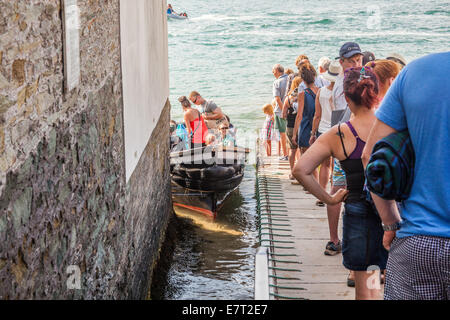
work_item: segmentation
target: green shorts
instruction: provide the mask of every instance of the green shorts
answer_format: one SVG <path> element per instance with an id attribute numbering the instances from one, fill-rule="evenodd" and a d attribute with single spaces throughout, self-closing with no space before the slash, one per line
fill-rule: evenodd
<path id="1" fill-rule="evenodd" d="M 281 133 L 285 133 L 286 131 L 287 124 L 287 120 L 280 117 L 276 115 L 275 116 L 275 129 L 276 129 Z"/>

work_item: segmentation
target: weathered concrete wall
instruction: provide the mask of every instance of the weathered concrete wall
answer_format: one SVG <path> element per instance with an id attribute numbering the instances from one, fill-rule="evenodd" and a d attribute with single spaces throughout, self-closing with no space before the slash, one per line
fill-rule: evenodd
<path id="1" fill-rule="evenodd" d="M 162 236 L 171 211 L 170 192 L 170 180 L 167 175 L 168 131 L 170 104 L 166 104 L 135 170 L 127 185 L 125 172 L 122 80 L 120 58 L 120 19 L 119 0 L 79 0 L 81 19 L 80 41 L 81 63 L 81 85 L 70 93 L 64 95 L 61 0 L 21 0 L 0 2 L 0 299 L 107 298 L 145 298 L 152 263 L 157 256 Z M 68 267 L 73 265 L 81 269 L 81 289 L 67 288 Z"/>
<path id="2" fill-rule="evenodd" d="M 168 137 L 170 117 L 170 105 L 168 100 L 162 112 L 160 120 L 155 129 L 127 186 L 126 201 L 127 214 L 126 219 L 126 229 L 132 232 L 125 232 L 125 237 L 122 243 L 122 257 L 129 259 L 120 263 L 120 272 L 128 273 L 126 277 L 119 276 L 126 280 L 127 285 L 126 290 L 129 294 L 129 298 L 138 299 L 147 295 L 149 288 L 149 283 L 155 263 L 159 256 L 159 250 L 163 243 L 165 233 L 170 217 L 173 213 L 171 197 L 169 151 Z"/>
<path id="3" fill-rule="evenodd" d="M 121 39 L 123 90 L 124 118 L 125 148 L 126 174 L 128 180 L 135 168 L 157 123 L 169 94 L 168 60 L 161 57 L 168 57 L 168 47 L 166 6 L 165 1 L 131 0 L 120 0 L 121 20 Z"/>

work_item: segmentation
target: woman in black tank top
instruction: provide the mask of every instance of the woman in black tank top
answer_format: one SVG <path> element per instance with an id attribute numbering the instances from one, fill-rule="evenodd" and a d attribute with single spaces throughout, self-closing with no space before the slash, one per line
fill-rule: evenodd
<path id="1" fill-rule="evenodd" d="M 387 252 L 382 245 L 383 231 L 380 219 L 373 205 L 365 200 L 365 195 L 363 189 L 365 179 L 363 165 L 361 159 L 362 151 L 375 119 L 374 107 L 378 104 L 378 81 L 376 75 L 368 67 L 347 69 L 345 73 L 344 86 L 345 97 L 353 115 L 349 122 L 335 126 L 327 132 L 321 135 L 318 139 L 299 160 L 294 169 L 293 174 L 308 190 L 320 200 L 329 205 L 333 205 L 345 201 L 343 220 L 343 239 L 342 243 L 343 263 L 346 268 L 355 272 L 356 294 L 356 299 L 381 299 L 381 291 L 375 286 L 368 288 L 366 284 L 372 280 L 379 281 L 379 271 L 386 268 Z M 339 160 L 346 174 L 347 184 L 347 190 L 342 189 L 333 195 L 328 194 L 313 177 L 313 172 L 324 160 L 331 156 Z M 374 268 L 378 271 L 368 272 L 369 268 Z"/>

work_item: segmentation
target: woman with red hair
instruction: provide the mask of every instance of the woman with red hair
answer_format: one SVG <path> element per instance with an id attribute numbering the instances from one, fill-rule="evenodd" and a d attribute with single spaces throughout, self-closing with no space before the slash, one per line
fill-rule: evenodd
<path id="1" fill-rule="evenodd" d="M 367 63 L 366 66 L 371 68 L 377 76 L 379 83 L 379 94 L 378 92 L 379 103 L 381 103 L 389 88 L 401 70 L 399 64 L 395 62 L 389 60 L 383 59 L 385 60 L 378 60 Z"/>
<path id="2" fill-rule="evenodd" d="M 370 67 L 348 68 L 344 74 L 344 90 L 345 98 L 353 115 L 350 121 L 336 126 L 320 136 L 317 140 L 300 159 L 294 168 L 293 175 L 315 196 L 320 200 L 329 205 L 334 205 L 344 201 L 345 207 L 343 218 L 343 239 L 342 243 L 343 263 L 346 268 L 355 272 L 356 299 L 381 299 L 380 271 L 386 268 L 388 253 L 382 245 L 383 231 L 380 218 L 373 205 L 365 199 L 365 194 L 363 190 L 365 180 L 364 169 L 361 158 L 365 142 L 376 119 L 374 112 L 379 100 L 379 86 L 377 76 Z M 314 177 L 314 170 L 328 157 L 333 157 L 339 160 L 346 175 L 347 185 L 347 190 L 342 189 L 333 195 L 328 194 L 320 185 Z"/>

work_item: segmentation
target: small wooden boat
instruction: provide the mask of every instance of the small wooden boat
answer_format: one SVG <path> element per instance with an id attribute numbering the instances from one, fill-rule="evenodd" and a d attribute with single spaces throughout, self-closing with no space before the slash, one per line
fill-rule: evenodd
<path id="1" fill-rule="evenodd" d="M 196 211 L 215 218 L 227 198 L 240 184 L 244 176 L 245 163 L 249 150 L 244 148 L 237 147 L 227 148 L 219 146 L 213 147 L 205 147 L 171 153 L 170 158 L 172 186 L 172 197 L 174 205 Z"/>
<path id="2" fill-rule="evenodd" d="M 168 12 L 167 17 L 170 19 L 176 19 L 183 20 L 188 19 L 188 17 L 183 15 L 179 15 L 174 13 L 169 14 Z"/>

